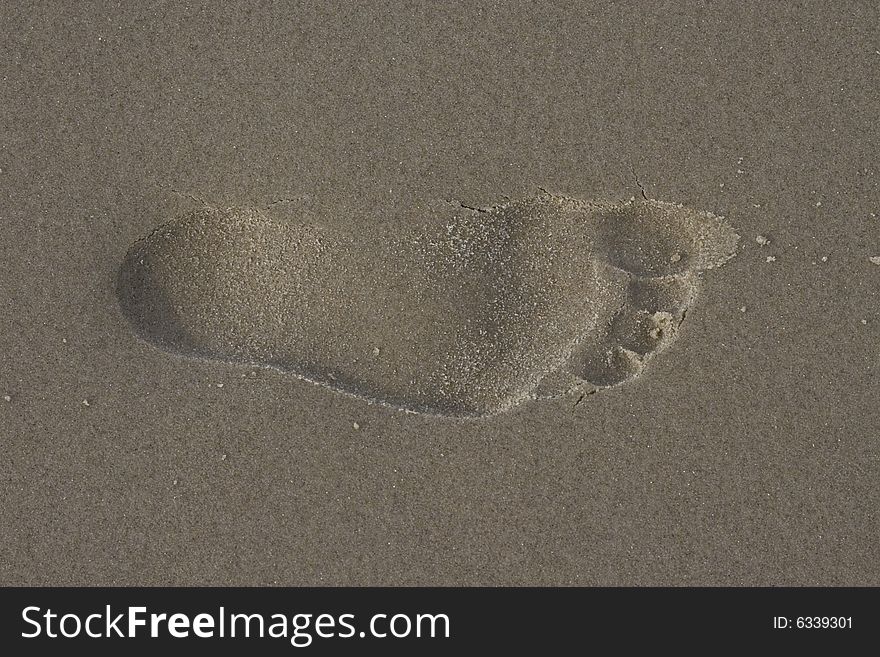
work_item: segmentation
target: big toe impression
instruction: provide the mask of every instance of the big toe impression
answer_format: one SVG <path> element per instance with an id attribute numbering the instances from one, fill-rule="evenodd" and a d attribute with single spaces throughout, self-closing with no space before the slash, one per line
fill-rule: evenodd
<path id="1" fill-rule="evenodd" d="M 719 266 L 732 257 L 739 236 L 718 217 L 706 212 L 699 212 L 674 204 L 650 200 L 646 201 L 633 201 L 613 208 L 601 217 L 598 229 L 598 241 L 600 250 L 611 264 L 636 276 L 651 277 L 678 275 L 690 271 L 708 269 Z"/>

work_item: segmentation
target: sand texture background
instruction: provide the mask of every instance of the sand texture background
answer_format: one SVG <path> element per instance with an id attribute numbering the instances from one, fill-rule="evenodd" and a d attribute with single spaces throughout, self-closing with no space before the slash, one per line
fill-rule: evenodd
<path id="1" fill-rule="evenodd" d="M 734 584 L 880 584 L 880 381 L 880 265 L 880 170 L 880 6 L 867 2 L 430 3 L 181 5 L 177 4 L 7 3 L 0 12 L 0 441 L 0 584 Z M 129 247 L 168 220 L 207 205 L 255 207 L 362 238 L 366 263 L 374 244 L 394 241 L 439 201 L 482 208 L 544 192 L 612 203 L 645 196 L 721 215 L 742 236 L 734 259 L 706 276 L 678 336 L 639 379 L 596 394 L 530 402 L 480 420 L 397 412 L 266 369 L 179 358 L 138 339 L 120 309 L 114 284 Z"/>

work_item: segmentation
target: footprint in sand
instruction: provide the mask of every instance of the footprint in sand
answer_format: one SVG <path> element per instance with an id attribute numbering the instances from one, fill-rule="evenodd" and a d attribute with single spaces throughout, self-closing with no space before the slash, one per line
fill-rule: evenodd
<path id="1" fill-rule="evenodd" d="M 696 294 L 700 271 L 719 266 L 732 257 L 739 236 L 717 216 L 654 200 L 614 205 L 546 195 L 479 210 L 445 205 L 432 211 L 416 226 L 392 235 L 357 235 L 288 222 L 255 209 L 202 209 L 165 224 L 131 247 L 120 269 L 117 292 L 123 312 L 140 338 L 172 352 L 189 357 L 266 366 L 373 401 L 407 410 L 453 416 L 479 416 L 506 410 L 528 399 L 559 396 L 578 389 L 588 391 L 618 385 L 639 375 L 651 358 L 671 342 Z"/>

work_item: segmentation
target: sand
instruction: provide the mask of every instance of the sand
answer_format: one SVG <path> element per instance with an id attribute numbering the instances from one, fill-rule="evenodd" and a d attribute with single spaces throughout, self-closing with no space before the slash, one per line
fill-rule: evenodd
<path id="1" fill-rule="evenodd" d="M 0 157 L 0 429 L 6 462 L 0 482 L 0 584 L 673 584 L 880 584 L 878 426 L 880 196 L 876 171 L 880 10 L 870 4 L 644 3 L 638 7 L 561 2 L 496 8 L 425 4 L 217 9 L 47 5 L 3 9 Z M 581 203 L 601 208 L 583 225 L 557 218 Z M 705 240 L 684 215 L 727 227 Z M 133 253 L 156 265 L 138 279 Z M 666 208 L 678 219 L 652 220 L 650 207 Z M 164 251 L 154 240 L 170 232 Z"/>

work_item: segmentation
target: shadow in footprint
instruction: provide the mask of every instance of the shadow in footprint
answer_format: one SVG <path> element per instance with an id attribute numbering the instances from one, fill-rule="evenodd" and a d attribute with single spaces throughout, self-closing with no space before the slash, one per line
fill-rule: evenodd
<path id="1" fill-rule="evenodd" d="M 502 411 L 531 398 L 554 397 L 584 386 L 609 387 L 638 376 L 650 358 L 670 343 L 695 296 L 700 271 L 719 266 L 733 255 L 738 237 L 719 217 L 656 201 L 612 205 L 546 195 L 481 210 L 439 205 L 417 226 L 395 235 L 349 234 L 288 222 L 251 208 L 202 209 L 165 224 L 131 247 L 120 269 L 117 288 L 121 308 L 137 334 L 150 343 L 182 356 L 271 367 L 322 385 L 405 410 L 455 416 L 478 416 Z"/>

